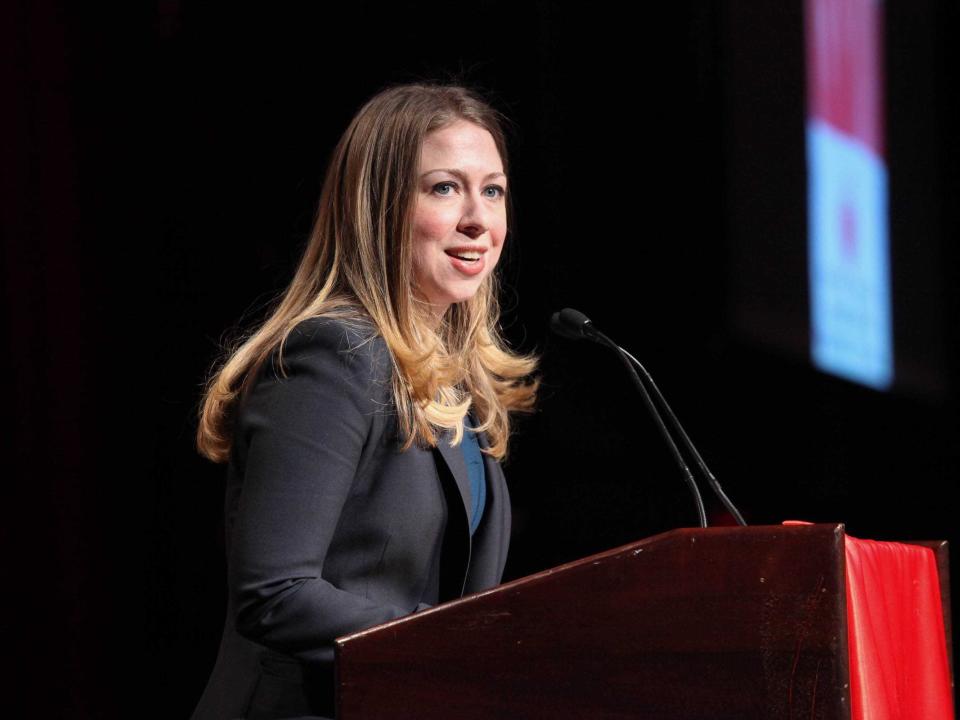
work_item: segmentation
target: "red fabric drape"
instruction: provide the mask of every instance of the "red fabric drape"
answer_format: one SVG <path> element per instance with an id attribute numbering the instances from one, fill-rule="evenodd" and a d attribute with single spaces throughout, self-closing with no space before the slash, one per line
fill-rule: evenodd
<path id="1" fill-rule="evenodd" d="M 938 573 L 934 553 L 930 548 L 900 543 L 863 540 L 847 536 L 845 546 L 849 658 L 851 689 L 851 717 L 855 720 L 951 720 L 954 716 Z"/>
<path id="2" fill-rule="evenodd" d="M 845 535 L 845 545 L 851 720 L 950 720 L 954 718 L 952 693 L 938 571 L 933 549 L 902 543 L 864 540 Z M 802 521 L 785 521 L 784 525 L 812 524 Z"/>

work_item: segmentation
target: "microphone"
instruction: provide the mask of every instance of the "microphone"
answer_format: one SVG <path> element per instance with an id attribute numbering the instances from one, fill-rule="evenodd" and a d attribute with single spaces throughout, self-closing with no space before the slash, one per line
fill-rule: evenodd
<path id="1" fill-rule="evenodd" d="M 551 315 L 550 327 L 555 333 L 572 340 L 588 339 L 613 348 L 625 363 L 647 406 L 675 459 L 694 498 L 702 528 L 707 526 L 706 517 L 700 492 L 689 466 L 683 458 L 661 415 L 652 402 L 648 391 L 631 363 L 635 364 L 643 373 L 653 392 L 688 452 L 693 457 L 714 493 L 739 524 L 744 527 L 746 523 L 739 511 L 725 493 L 695 447 L 648 371 L 636 358 L 598 330 L 584 314 L 574 309 L 567 308 Z"/>
<path id="2" fill-rule="evenodd" d="M 588 337 L 587 332 L 593 332 L 592 322 L 585 315 L 574 309 L 567 308 L 553 314 L 551 318 L 550 325 L 551 330 L 565 338 L 575 340 L 582 339 Z"/>

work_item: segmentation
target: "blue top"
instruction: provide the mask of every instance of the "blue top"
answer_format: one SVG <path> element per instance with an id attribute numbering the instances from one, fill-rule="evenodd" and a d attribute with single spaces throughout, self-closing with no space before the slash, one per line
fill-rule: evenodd
<path id="1" fill-rule="evenodd" d="M 462 446 L 470 481 L 470 487 L 472 502 L 472 512 L 470 526 L 470 534 L 473 535 L 482 517 L 485 505 L 486 487 L 485 469 L 482 455 L 476 433 L 467 431 L 466 427 L 474 427 L 473 419 L 468 412 L 464 419 L 465 427 Z"/>

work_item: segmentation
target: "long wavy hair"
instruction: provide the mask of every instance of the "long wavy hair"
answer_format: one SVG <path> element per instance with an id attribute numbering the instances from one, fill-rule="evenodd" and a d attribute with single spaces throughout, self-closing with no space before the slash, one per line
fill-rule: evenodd
<path id="1" fill-rule="evenodd" d="M 200 407 L 196 440 L 199 453 L 216 463 L 228 461 L 233 439 L 233 424 L 240 401 L 254 384 L 259 370 L 276 349 L 280 359 L 287 336 L 297 324 L 312 317 L 331 316 L 357 321 L 383 336 L 393 358 L 392 389 L 404 451 L 416 443 L 422 447 L 436 446 L 439 430 L 452 430 L 454 445 L 462 441 L 465 415 L 472 407 L 477 431 L 486 431 L 489 442 L 487 453 L 500 460 L 507 456 L 511 411 L 532 412 L 540 379 L 532 377 L 540 358 L 514 353 L 499 335 L 498 268 L 489 274 L 471 299 L 451 305 L 438 325 L 430 319 L 424 303 L 415 297 L 411 222 L 416 201 L 421 148 L 426 134 L 463 119 L 486 129 L 493 138 L 508 178 L 508 156 L 502 115 L 470 89 L 458 85 L 417 83 L 391 86 L 375 95 L 357 112 L 335 148 L 326 173 L 312 232 L 292 282 L 277 300 L 266 321 L 227 345 L 209 373 Z M 513 214 L 510 192 L 506 195 L 508 227 Z"/>

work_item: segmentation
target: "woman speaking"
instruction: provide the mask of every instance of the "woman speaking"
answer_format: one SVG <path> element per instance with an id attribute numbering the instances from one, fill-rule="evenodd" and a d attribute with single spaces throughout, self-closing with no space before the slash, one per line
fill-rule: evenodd
<path id="1" fill-rule="evenodd" d="M 227 618 L 215 668 L 194 714 L 194 719 L 333 717 L 334 639 L 500 583 L 510 538 L 510 501 L 499 461 L 507 454 L 511 411 L 531 411 L 535 402 L 537 357 L 514 354 L 499 335 L 496 267 L 506 240 L 510 204 L 506 144 L 499 114 L 474 92 L 456 85 L 413 84 L 390 87 L 370 99 L 358 112 L 336 146 L 325 177 L 314 228 L 294 278 L 268 319 L 227 353 L 210 378 L 201 407 L 197 443 L 202 455 L 228 465 L 225 510 L 228 587 Z"/>

